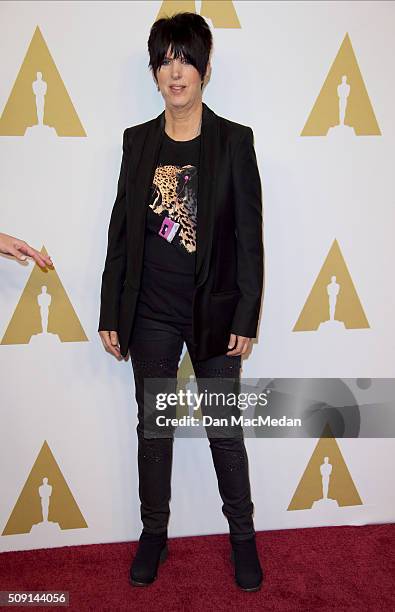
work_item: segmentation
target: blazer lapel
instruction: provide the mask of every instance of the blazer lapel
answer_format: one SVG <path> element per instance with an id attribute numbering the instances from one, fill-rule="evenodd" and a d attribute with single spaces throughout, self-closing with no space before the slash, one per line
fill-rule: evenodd
<path id="1" fill-rule="evenodd" d="M 201 133 L 201 143 L 198 174 L 197 226 L 196 231 L 196 285 L 201 286 L 208 276 L 213 235 L 216 198 L 216 181 L 219 153 L 219 123 L 216 114 L 203 102 L 203 107 Z"/>
<path id="2" fill-rule="evenodd" d="M 136 165 L 136 171 L 129 174 L 132 183 L 130 184 L 131 204 L 132 213 L 131 220 L 129 248 L 132 255 L 130 265 L 130 282 L 138 286 L 140 282 L 135 279 L 140 279 L 143 264 L 145 224 L 148 203 L 147 201 L 155 170 L 164 133 L 164 111 L 150 122 L 142 145 L 139 159 Z"/>

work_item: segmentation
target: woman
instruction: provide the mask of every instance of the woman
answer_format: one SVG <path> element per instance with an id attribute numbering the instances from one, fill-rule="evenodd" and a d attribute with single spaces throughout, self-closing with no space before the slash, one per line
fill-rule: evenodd
<path id="1" fill-rule="evenodd" d="M 148 44 L 152 76 L 165 101 L 165 109 L 157 118 L 125 130 L 123 140 L 123 155 L 116 199 L 110 220 L 107 255 L 102 280 L 99 332 L 105 349 L 119 360 L 131 353 L 138 408 L 138 454 L 139 490 L 143 528 L 136 555 L 129 571 L 132 585 L 145 586 L 155 581 L 159 564 L 167 558 L 167 534 L 174 435 L 174 428 L 161 429 L 157 426 L 148 390 L 150 379 L 162 379 L 166 390 L 175 390 L 179 360 L 185 340 L 197 379 L 209 379 L 217 389 L 221 381 L 240 381 L 241 356 L 249 349 L 257 328 L 263 283 L 262 211 L 260 180 L 251 129 L 218 116 L 202 100 L 202 91 L 211 71 L 212 34 L 205 20 L 195 13 L 179 13 L 172 17 L 158 20 L 151 28 Z M 259 590 L 263 577 L 256 546 L 247 456 L 241 427 L 206 429 L 225 515 L 228 520 L 236 584 L 244 590 Z"/>

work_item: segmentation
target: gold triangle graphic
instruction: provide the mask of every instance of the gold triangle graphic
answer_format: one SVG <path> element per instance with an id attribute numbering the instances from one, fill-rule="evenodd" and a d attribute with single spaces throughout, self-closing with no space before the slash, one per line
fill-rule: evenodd
<path id="1" fill-rule="evenodd" d="M 85 528 L 89 527 L 86 522 L 46 441 L 45 441 L 34 464 L 4 529 L 1 535 L 10 535 L 28 533 L 32 530 L 48 532 L 48 527 L 58 530 Z M 43 513 L 46 505 L 48 513 L 47 519 L 48 523 L 43 522 Z"/>
<path id="2" fill-rule="evenodd" d="M 350 39 L 347 33 L 335 58 L 319 94 L 302 131 L 300 136 L 325 136 L 331 128 L 339 128 L 341 113 L 345 111 L 344 125 L 353 128 L 355 134 L 359 136 L 366 135 L 382 135 L 377 122 Z"/>
<path id="3" fill-rule="evenodd" d="M 323 497 L 323 482 L 321 470 L 326 470 L 320 466 L 325 465 L 325 457 L 327 457 L 331 470 L 327 495 L 330 500 L 335 500 L 340 507 L 347 506 L 362 505 L 363 503 L 359 495 L 346 464 L 336 440 L 333 436 L 330 426 L 327 424 L 324 429 L 322 435 L 317 444 L 297 487 L 287 510 L 298 510 L 311 509 L 314 503 L 320 503 Z"/>
<path id="4" fill-rule="evenodd" d="M 89 341 L 55 269 L 43 269 L 35 264 L 1 342 L 2 345 L 19 344 L 27 344 L 32 341 L 37 342 L 72 342 Z M 48 254 L 44 246 L 40 253 Z M 47 323 L 47 330 L 42 329 Z"/>
<path id="5" fill-rule="evenodd" d="M 212 23 L 215 28 L 242 28 L 234 6 L 233 0 L 202 0 L 201 7 L 201 15 L 207 19 L 211 19 Z M 163 0 L 162 4 L 155 21 L 164 17 L 169 17 L 177 13 L 184 12 L 196 12 L 196 4 L 194 0 Z"/>
<path id="6" fill-rule="evenodd" d="M 361 329 L 370 327 L 339 246 L 335 238 L 298 319 L 292 331 L 308 331 L 317 330 L 321 324 L 341 322 L 342 327 L 349 329 Z M 334 309 L 334 321 L 329 321 L 330 316 L 330 294 L 337 294 L 336 298 L 331 298 L 335 302 Z"/>
<path id="7" fill-rule="evenodd" d="M 185 392 L 190 379 L 192 374 L 194 378 L 192 380 L 195 386 L 197 393 L 198 391 L 197 384 L 192 362 L 190 356 L 189 351 L 186 351 L 178 369 L 177 378 L 177 388 L 176 392 L 179 393 L 181 389 Z M 202 419 L 202 413 L 201 408 L 194 410 L 187 405 L 182 405 L 178 402 L 176 412 L 176 417 L 179 419 L 191 413 L 195 419 Z"/>
<path id="8" fill-rule="evenodd" d="M 0 135 L 7 136 L 23 136 L 28 128 L 39 127 L 38 113 L 40 112 L 36 105 L 36 98 L 33 88 L 42 95 L 36 97 L 43 101 L 43 125 L 55 129 L 57 136 L 87 136 L 81 123 L 39 27 L 37 26 L 14 84 L 0 119 Z M 41 77 L 36 73 L 41 73 Z"/>
<path id="9" fill-rule="evenodd" d="M 163 0 L 156 18 L 155 21 L 165 17 L 170 17 L 177 13 L 184 12 L 189 12 L 196 13 L 196 7 L 195 0 Z"/>

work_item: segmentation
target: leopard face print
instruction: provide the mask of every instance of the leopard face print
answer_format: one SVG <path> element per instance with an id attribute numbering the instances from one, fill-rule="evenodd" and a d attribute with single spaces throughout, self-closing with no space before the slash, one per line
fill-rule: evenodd
<path id="1" fill-rule="evenodd" d="M 152 202 L 149 206 L 155 213 L 159 214 L 164 211 L 175 221 L 180 224 L 179 238 L 180 242 L 189 253 L 196 251 L 196 232 L 197 210 L 196 194 L 190 185 L 192 177 L 196 175 L 197 171 L 196 167 L 191 165 L 182 166 L 170 165 L 165 165 L 156 167 L 153 182 L 153 187 L 154 193 Z"/>

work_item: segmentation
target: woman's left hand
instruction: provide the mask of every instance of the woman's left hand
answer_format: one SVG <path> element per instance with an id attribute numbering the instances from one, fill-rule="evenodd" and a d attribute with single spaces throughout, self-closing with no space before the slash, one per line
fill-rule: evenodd
<path id="1" fill-rule="evenodd" d="M 231 356 L 242 355 L 247 352 L 250 346 L 252 339 L 247 337 L 242 336 L 231 333 L 230 335 L 230 339 L 228 344 L 228 348 L 235 347 L 226 353 L 226 355 Z"/>

